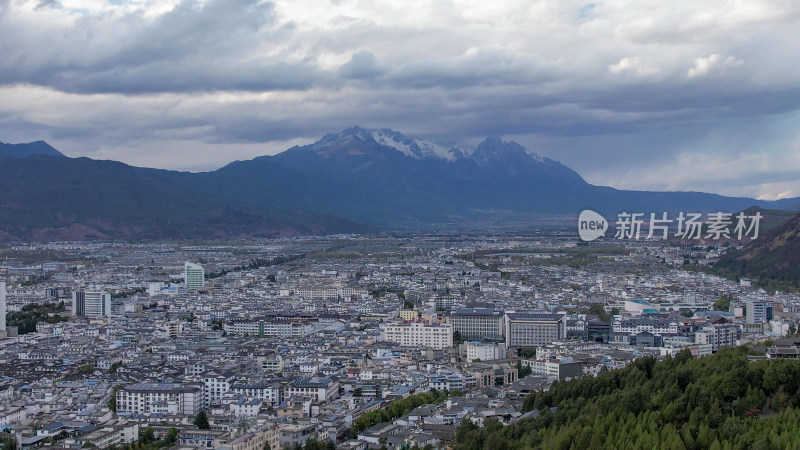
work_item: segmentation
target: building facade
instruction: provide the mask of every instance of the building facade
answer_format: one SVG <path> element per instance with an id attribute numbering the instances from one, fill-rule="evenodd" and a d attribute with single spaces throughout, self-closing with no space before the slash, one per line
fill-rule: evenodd
<path id="1" fill-rule="evenodd" d="M 111 294 L 105 291 L 91 290 L 74 291 L 72 295 L 72 307 L 71 312 L 73 316 L 77 317 L 81 316 L 91 318 L 97 318 L 110 317 L 112 312 L 111 299 Z"/>
<path id="2" fill-rule="evenodd" d="M 470 340 L 502 340 L 504 336 L 504 319 L 503 312 L 497 309 L 481 308 L 459 308 L 445 316 L 446 323 L 451 324 L 454 331 L 458 331 L 463 339 Z"/>
<path id="3" fill-rule="evenodd" d="M 507 348 L 537 347 L 566 339 L 567 331 L 567 316 L 563 314 L 557 314 L 542 312 L 510 312 L 505 315 L 506 344 Z"/>
<path id="4" fill-rule="evenodd" d="M 430 347 L 436 350 L 439 350 L 453 346 L 453 328 L 451 324 L 435 325 L 429 325 L 419 322 L 412 323 L 392 324 L 381 325 L 381 338 L 383 341 L 394 342 L 402 346 L 411 347 Z"/>
<path id="5" fill-rule="evenodd" d="M 138 383 L 124 387 L 116 392 L 116 413 L 151 414 L 175 414 L 196 415 L 201 409 L 203 398 L 203 389 L 198 386 L 173 383 Z"/>
<path id="6" fill-rule="evenodd" d="M 189 262 L 185 262 L 184 273 L 184 280 L 186 289 L 191 290 L 197 290 L 202 289 L 205 285 L 205 273 L 204 269 L 201 265 Z"/>

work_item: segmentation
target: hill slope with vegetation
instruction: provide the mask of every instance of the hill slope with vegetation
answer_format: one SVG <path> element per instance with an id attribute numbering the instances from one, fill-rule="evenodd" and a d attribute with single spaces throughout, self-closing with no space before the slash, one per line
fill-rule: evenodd
<path id="1" fill-rule="evenodd" d="M 660 362 L 652 358 L 639 359 L 625 369 L 603 372 L 594 378 L 588 377 L 554 384 L 549 391 L 532 393 L 524 402 L 524 411 L 541 411 L 537 418 L 526 418 L 506 427 L 493 419 L 486 420 L 483 428 L 466 421 L 459 427 L 455 449 L 521 449 L 526 448 L 569 449 L 609 448 L 618 449 L 775 449 L 800 448 L 800 361 L 778 360 L 748 362 L 746 349 L 725 348 L 713 356 L 695 359 L 686 351 Z"/>
<path id="2" fill-rule="evenodd" d="M 748 277 L 755 278 L 757 285 L 769 291 L 777 290 L 796 291 L 800 286 L 800 215 L 796 215 L 781 225 L 771 230 L 761 237 L 739 250 L 723 255 L 710 272 L 733 278 Z"/>

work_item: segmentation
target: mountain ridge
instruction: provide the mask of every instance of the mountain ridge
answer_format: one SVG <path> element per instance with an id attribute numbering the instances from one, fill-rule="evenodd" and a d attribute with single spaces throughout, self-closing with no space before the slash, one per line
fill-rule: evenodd
<path id="1" fill-rule="evenodd" d="M 25 143 L 11 144 L 0 142 L 0 157 L 25 158 L 34 155 L 45 155 L 59 157 L 66 157 L 63 154 L 42 140 Z"/>
<path id="2" fill-rule="evenodd" d="M 624 191 L 588 183 L 577 172 L 557 161 L 542 157 L 515 142 L 490 136 L 476 146 L 454 143 L 445 145 L 406 136 L 394 130 L 353 127 L 326 135 L 313 144 L 292 147 L 275 155 L 232 162 L 214 171 L 194 173 L 135 167 L 116 162 L 38 154 L 0 161 L 0 205 L 10 205 L 8 218 L 0 216 L 0 228 L 6 235 L 29 240 L 37 234 L 26 226 L 25 217 L 40 230 L 65 229 L 76 224 L 94 231 L 98 238 L 144 238 L 194 235 L 213 237 L 256 234 L 275 235 L 314 233 L 356 232 L 378 228 L 443 228 L 524 226 L 540 216 L 570 218 L 584 209 L 592 209 L 610 217 L 621 211 L 739 211 L 752 206 L 786 210 L 800 199 L 773 202 L 695 192 Z M 97 208 L 86 204 L 86 198 L 103 206 Z M 106 214 L 106 222 L 89 219 Z M 32 191 L 41 197 L 30 197 Z"/>
<path id="3" fill-rule="evenodd" d="M 770 291 L 777 289 L 782 290 L 797 290 L 800 286 L 800 213 L 767 231 L 763 235 L 749 243 L 739 250 L 732 251 L 722 256 L 714 266 L 714 270 L 722 274 L 738 278 L 743 277 L 755 278 L 758 285 Z"/>

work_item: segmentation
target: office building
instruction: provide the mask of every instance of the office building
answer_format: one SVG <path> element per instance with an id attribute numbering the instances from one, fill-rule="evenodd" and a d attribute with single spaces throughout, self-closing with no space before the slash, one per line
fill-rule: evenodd
<path id="1" fill-rule="evenodd" d="M 81 316 L 91 318 L 97 318 L 110 317 L 112 310 L 110 293 L 103 291 L 91 290 L 93 291 L 74 291 L 72 297 L 72 308 L 71 310 L 72 316 Z"/>
<path id="2" fill-rule="evenodd" d="M 398 343 L 402 346 L 413 347 L 430 347 L 436 350 L 452 347 L 453 343 L 453 328 L 450 324 L 438 325 L 429 325 L 419 322 L 395 324 L 386 324 L 381 326 L 381 337 L 383 341 Z"/>
<path id="3" fill-rule="evenodd" d="M 772 303 L 766 300 L 754 299 L 745 299 L 743 302 L 745 309 L 745 321 L 749 324 L 759 324 L 768 323 L 773 317 L 773 312 Z"/>
<path id="4" fill-rule="evenodd" d="M 556 314 L 544 312 L 506 312 L 505 317 L 505 330 L 506 344 L 507 348 L 537 347 L 566 339 L 567 327 L 567 316 L 563 314 Z"/>
<path id="5" fill-rule="evenodd" d="M 201 265 L 188 262 L 186 262 L 185 265 L 184 277 L 186 290 L 198 290 L 203 288 L 205 284 L 205 274 L 204 269 Z"/>
<path id="6" fill-rule="evenodd" d="M 445 316 L 445 321 L 452 326 L 454 331 L 458 331 L 461 337 L 466 340 L 490 340 L 499 341 L 503 339 L 504 333 L 504 319 L 503 312 L 497 309 L 483 308 L 459 308 L 450 313 Z"/>

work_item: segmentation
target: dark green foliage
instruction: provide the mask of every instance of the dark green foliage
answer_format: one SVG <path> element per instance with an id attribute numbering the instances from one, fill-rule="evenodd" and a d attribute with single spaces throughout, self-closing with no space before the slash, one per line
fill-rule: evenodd
<path id="1" fill-rule="evenodd" d="M 107 405 L 112 412 L 116 412 L 116 395 L 119 390 L 123 388 L 123 386 L 122 385 L 118 385 L 113 388 L 113 389 L 109 400 Z"/>
<path id="2" fill-rule="evenodd" d="M 17 442 L 15 437 L 7 433 L 3 433 L 0 442 L 2 445 L 2 450 L 15 450 L 17 447 Z"/>
<path id="3" fill-rule="evenodd" d="M 206 429 L 204 430 L 210 429 L 210 426 L 206 412 L 202 409 L 197 415 L 194 420 L 194 425 L 199 429 Z"/>
<path id="4" fill-rule="evenodd" d="M 462 423 L 458 430 L 455 450 L 501 448 L 536 448 L 575 449 L 598 448 L 658 448 L 693 449 L 706 448 L 769 449 L 800 448 L 800 361 L 779 360 L 748 362 L 745 349 L 726 348 L 712 356 L 694 360 L 687 350 L 660 363 L 651 358 L 642 358 L 623 370 L 601 372 L 596 378 L 587 377 L 566 382 L 557 382 L 546 392 L 535 392 L 525 399 L 524 411 L 540 410 L 539 417 L 520 421 L 511 426 L 501 427 L 487 421 L 482 429 L 470 423 Z M 550 413 L 550 407 L 556 407 L 555 413 Z"/>
<path id="5" fill-rule="evenodd" d="M 706 270 L 713 273 L 735 279 L 746 277 L 756 278 L 756 284 L 768 291 L 780 290 L 795 291 L 800 287 L 800 214 L 779 226 L 759 237 L 740 250 L 731 252 L 722 256 L 714 267 Z"/>
<path id="6" fill-rule="evenodd" d="M 178 442 L 179 434 L 178 430 L 174 428 L 170 428 L 166 434 L 162 439 L 155 439 L 155 433 L 152 427 L 147 427 L 143 429 L 140 429 L 138 441 L 118 447 L 113 446 L 109 447 L 109 450 L 156 450 L 169 448 L 173 446 Z"/>
<path id="7" fill-rule="evenodd" d="M 125 290 L 114 292 L 111 295 L 113 299 L 122 298 L 128 298 L 133 296 L 137 294 L 141 294 L 145 292 L 145 288 L 137 288 L 129 290 Z"/>
<path id="8" fill-rule="evenodd" d="M 84 364 L 77 367 L 77 373 L 80 374 L 85 375 L 93 373 L 94 369 L 94 365 L 90 363 L 86 363 L 88 364 Z"/>
<path id="9" fill-rule="evenodd" d="M 448 398 L 449 394 L 447 391 L 437 391 L 435 389 L 423 394 L 412 395 L 406 398 L 392 402 L 388 407 L 371 411 L 364 414 L 354 421 L 352 427 L 345 435 L 354 437 L 359 432 L 379 423 L 391 421 L 411 412 L 413 409 L 426 404 L 439 404 Z"/>
<path id="10" fill-rule="evenodd" d="M 591 304 L 589 312 L 592 314 L 597 315 L 601 321 L 606 323 L 610 322 L 611 318 L 610 313 L 606 312 L 602 304 L 598 303 Z"/>
<path id="11" fill-rule="evenodd" d="M 271 258 L 255 258 L 244 264 L 228 269 L 224 269 L 220 271 L 207 273 L 205 275 L 205 279 L 213 279 L 222 277 L 231 272 L 235 271 L 254 270 L 263 267 L 267 267 L 282 264 L 303 258 L 305 255 L 289 255 L 287 256 L 278 256 Z M 275 282 L 275 276 L 271 274 L 271 281 Z"/>
<path id="12" fill-rule="evenodd" d="M 59 312 L 64 312 L 64 305 L 62 301 L 58 303 L 30 304 L 24 305 L 21 311 L 16 311 L 7 313 L 7 325 L 12 326 L 17 326 L 19 335 L 36 332 L 36 325 L 40 322 L 44 322 L 53 324 L 61 322 L 65 322 L 69 320 L 68 315 L 55 314 Z"/>
<path id="13" fill-rule="evenodd" d="M 517 362 L 518 376 L 520 379 L 532 374 L 532 370 L 530 366 L 521 364 L 523 363 L 519 359 Z"/>
<path id="14" fill-rule="evenodd" d="M 335 444 L 330 441 L 323 443 L 315 439 L 310 439 L 305 442 L 302 448 L 305 450 L 335 450 L 336 448 Z"/>
<path id="15" fill-rule="evenodd" d="M 719 297 L 719 298 L 714 304 L 714 310 L 719 311 L 729 311 L 730 305 L 732 298 L 730 295 L 724 294 Z"/>

